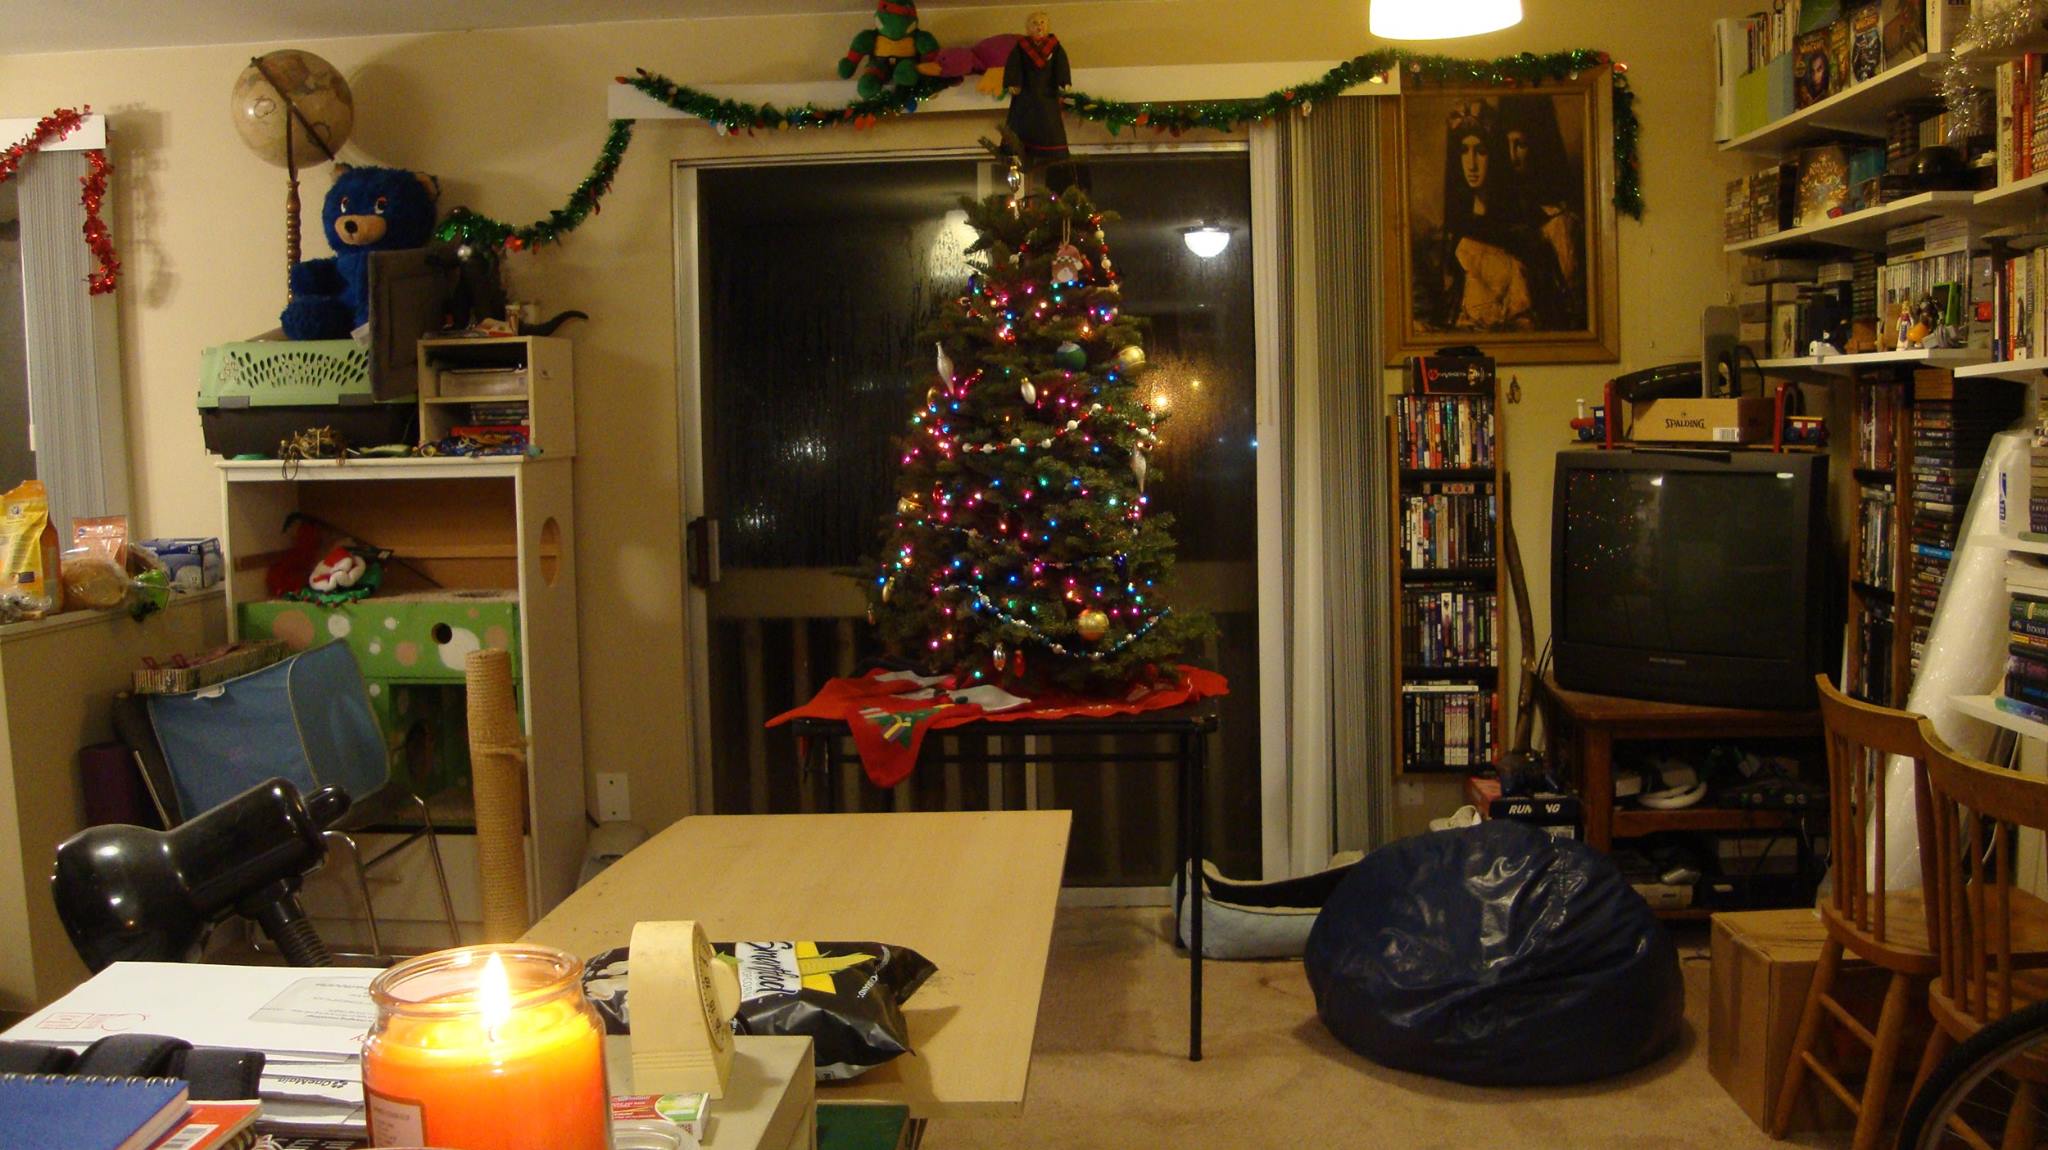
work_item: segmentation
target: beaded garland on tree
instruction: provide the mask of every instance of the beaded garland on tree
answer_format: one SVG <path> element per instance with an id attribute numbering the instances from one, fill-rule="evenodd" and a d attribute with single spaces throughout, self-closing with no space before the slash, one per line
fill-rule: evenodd
<path id="1" fill-rule="evenodd" d="M 981 257 L 967 295 L 948 303 L 926 338 L 938 342 L 938 376 L 902 440 L 895 512 L 885 520 L 884 551 L 866 579 L 872 617 L 896 653 L 925 665 L 955 669 L 963 682 L 1023 679 L 1081 689 L 1113 689 L 1164 665 L 1213 627 L 1207 617 L 1173 611 L 1158 591 L 1174 561 L 1170 515 L 1153 513 L 1144 489 L 1148 455 L 1158 450 L 1164 414 L 1144 404 L 1137 382 L 1145 367 L 1140 320 L 1121 312 L 1121 286 L 1102 226 L 1109 220 L 1075 187 L 1057 196 L 1004 194 L 964 203 L 979 239 L 968 251 Z"/>

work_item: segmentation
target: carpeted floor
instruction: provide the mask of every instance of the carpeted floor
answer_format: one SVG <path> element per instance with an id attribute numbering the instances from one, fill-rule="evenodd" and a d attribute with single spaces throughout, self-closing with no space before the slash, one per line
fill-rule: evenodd
<path id="1" fill-rule="evenodd" d="M 1319 1023 L 1300 962 L 1206 963 L 1205 1061 L 1186 1062 L 1186 965 L 1169 944 L 1166 910 L 1151 908 L 1062 910 L 1056 926 L 1039 1020 L 1029 1097 L 1023 1119 L 932 1122 L 923 1145 L 933 1150 L 970 1148 L 1281 1147 L 1476 1150 L 1508 1148 L 1697 1148 L 1830 1147 L 1846 1145 L 1846 1138 L 1811 1135 L 1776 1144 L 1755 1127 L 1707 1071 L 1705 1024 L 1708 988 L 1705 927 L 1693 927 L 1678 936 L 1685 959 L 1688 1030 L 1679 1047 L 1660 1061 L 1622 1078 L 1584 1087 L 1510 1090 L 1466 1087 L 1381 1068 L 1341 1047 Z"/>

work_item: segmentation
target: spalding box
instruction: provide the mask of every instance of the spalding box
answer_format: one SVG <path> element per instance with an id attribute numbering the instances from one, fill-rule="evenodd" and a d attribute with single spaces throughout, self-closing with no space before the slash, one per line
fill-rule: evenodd
<path id="1" fill-rule="evenodd" d="M 1638 442 L 1708 443 L 1734 445 L 1771 441 L 1775 404 L 1766 397 L 1719 398 L 1680 397 L 1638 401 L 1631 404 L 1632 425 L 1631 438 Z"/>

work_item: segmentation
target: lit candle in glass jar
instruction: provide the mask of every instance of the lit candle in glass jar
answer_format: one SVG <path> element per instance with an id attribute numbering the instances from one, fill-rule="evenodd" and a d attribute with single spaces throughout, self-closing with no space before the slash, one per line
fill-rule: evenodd
<path id="1" fill-rule="evenodd" d="M 379 1019 L 364 1044 L 363 1075 L 371 1145 L 427 1145 L 457 1150 L 611 1150 L 608 1090 L 604 1065 L 602 1025 L 582 991 L 580 963 L 571 955 L 544 947 L 515 945 L 461 948 L 429 954 L 391 968 L 370 984 Z"/>

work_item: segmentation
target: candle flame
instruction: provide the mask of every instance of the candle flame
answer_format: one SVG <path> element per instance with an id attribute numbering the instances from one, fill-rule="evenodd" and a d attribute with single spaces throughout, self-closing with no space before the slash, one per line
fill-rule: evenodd
<path id="1" fill-rule="evenodd" d="M 492 953 L 481 975 L 478 986 L 478 1000 L 482 1023 L 486 1033 L 495 1038 L 500 1028 L 509 1020 L 511 1013 L 511 994 L 508 977 L 501 955 Z"/>

